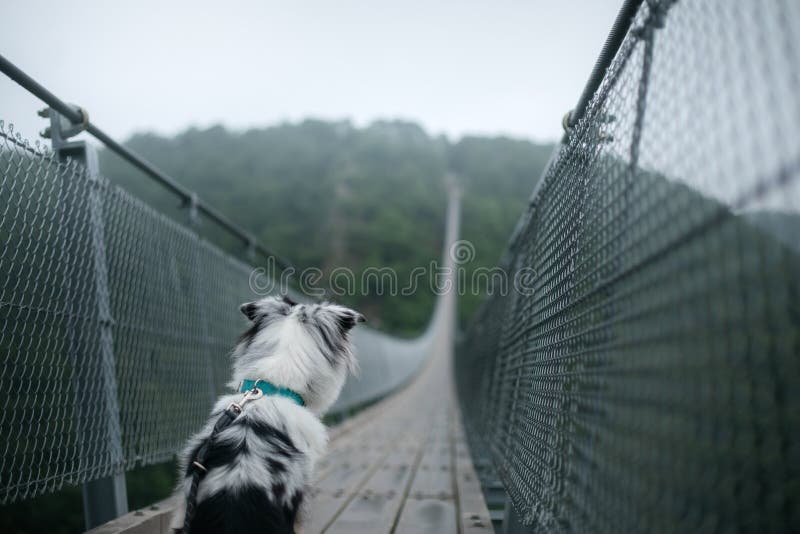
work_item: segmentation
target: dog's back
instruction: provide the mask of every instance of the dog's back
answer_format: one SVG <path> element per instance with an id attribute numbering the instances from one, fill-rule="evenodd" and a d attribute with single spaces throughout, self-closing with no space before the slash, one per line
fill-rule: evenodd
<path id="1" fill-rule="evenodd" d="M 239 534 L 244 532 L 253 533 L 288 534 L 293 533 L 300 502 L 289 508 L 276 504 L 261 487 L 244 487 L 234 490 L 224 490 L 200 502 L 191 525 L 191 534 Z"/>
<path id="2" fill-rule="evenodd" d="M 323 425 L 306 411 L 282 398 L 263 398 L 248 405 L 231 425 L 218 433 L 208 443 L 208 451 L 202 466 L 208 471 L 199 486 L 197 502 L 190 526 L 190 533 L 238 534 L 246 532 L 292 533 L 296 523 L 314 462 L 324 446 L 326 435 Z M 212 433 L 213 423 L 222 413 L 232 398 L 223 398 L 218 403 L 206 428 L 191 440 L 184 455 L 185 483 L 187 489 L 191 481 L 193 467 L 190 461 Z"/>

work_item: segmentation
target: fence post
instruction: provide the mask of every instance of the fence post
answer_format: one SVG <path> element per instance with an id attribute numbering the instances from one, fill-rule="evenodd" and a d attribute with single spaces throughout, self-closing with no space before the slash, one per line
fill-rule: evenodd
<path id="1" fill-rule="evenodd" d="M 502 534 L 527 534 L 533 531 L 532 527 L 525 527 L 522 523 L 517 512 L 514 508 L 510 498 L 507 495 L 502 526 Z"/>
<path id="2" fill-rule="evenodd" d="M 94 293 L 99 330 L 98 334 L 97 361 L 92 363 L 99 366 L 102 394 L 100 407 L 77 401 L 76 409 L 80 415 L 101 418 L 105 433 L 107 452 L 114 470 L 111 475 L 85 482 L 82 488 L 84 517 L 87 530 L 127 513 L 128 509 L 123 456 L 113 343 L 113 320 L 111 312 L 108 278 L 102 192 L 98 186 L 99 162 L 96 149 L 84 141 L 68 141 L 67 137 L 78 132 L 68 130 L 70 123 L 51 108 L 49 112 L 50 123 L 49 134 L 53 148 L 60 161 L 74 160 L 85 167 L 90 185 L 88 204 L 89 214 Z M 99 387 L 95 384 L 81 384 L 80 378 L 76 388 Z M 90 354 L 78 356 L 90 357 Z"/>

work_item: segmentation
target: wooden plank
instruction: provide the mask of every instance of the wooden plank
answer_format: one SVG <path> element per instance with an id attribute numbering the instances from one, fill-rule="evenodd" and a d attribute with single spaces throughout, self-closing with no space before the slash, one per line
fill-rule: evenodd
<path id="1" fill-rule="evenodd" d="M 432 425 L 427 429 L 428 439 L 422 458 L 411 485 L 408 497 L 404 504 L 398 520 L 395 532 L 402 533 L 457 533 L 457 515 L 454 497 L 454 484 L 452 468 L 453 462 L 450 435 L 450 425 L 447 419 L 447 407 L 450 402 L 441 402 L 439 410 L 434 414 Z"/>
<path id="2" fill-rule="evenodd" d="M 459 512 L 460 534 L 483 534 L 494 531 L 489 512 L 481 488 L 480 483 L 471 460 L 469 449 L 460 426 L 460 422 L 457 418 L 453 428 L 454 435 L 453 439 L 455 456 L 457 504 Z"/>
<path id="3" fill-rule="evenodd" d="M 332 476 L 336 476 L 336 473 L 347 466 L 362 464 L 366 461 L 370 461 L 376 454 L 380 455 L 386 451 L 386 445 L 382 443 L 372 443 L 367 439 L 360 441 L 354 438 L 353 441 L 342 445 L 333 450 L 329 451 L 327 455 L 317 463 L 315 467 L 316 473 L 315 484 L 318 488 L 322 481 Z"/>
<path id="4" fill-rule="evenodd" d="M 401 534 L 444 534 L 457 532 L 457 525 L 455 505 L 453 499 L 433 499 L 427 498 L 419 499 L 409 498 L 406 502 L 394 533 Z"/>
<path id="5" fill-rule="evenodd" d="M 325 532 L 332 534 L 345 534 L 363 532 L 374 533 L 389 532 L 404 496 L 404 492 L 415 466 L 415 458 L 420 453 L 407 446 L 399 446 L 397 452 L 391 453 L 360 489 L 348 505 Z"/>
<path id="6" fill-rule="evenodd" d="M 340 511 L 347 503 L 348 495 L 341 493 L 336 495 L 324 494 L 320 493 L 312 496 L 308 516 L 304 518 L 302 529 L 302 534 L 318 534 L 322 532 L 324 528 Z"/>
<path id="7" fill-rule="evenodd" d="M 388 451 L 369 447 L 365 449 L 355 447 L 346 450 L 347 454 L 342 458 L 340 463 L 332 466 L 328 474 L 314 487 L 308 514 L 304 522 L 304 532 L 311 534 L 321 532 L 330 522 L 348 503 L 352 499 L 355 492 L 364 484 L 383 461 Z"/>
<path id="8" fill-rule="evenodd" d="M 419 499 L 427 498 L 448 499 L 454 499 L 453 484 L 453 474 L 451 470 L 451 462 L 450 445 L 444 440 L 435 440 L 427 445 L 419 467 L 415 475 L 409 494 L 410 498 Z"/>
<path id="9" fill-rule="evenodd" d="M 376 484 L 380 484 L 381 476 L 377 476 L 376 481 L 370 481 L 380 467 L 396 463 L 402 459 L 402 454 L 415 454 L 418 448 L 401 425 L 397 425 L 398 418 L 384 410 L 385 418 L 375 418 L 368 424 L 341 436 L 332 446 L 332 450 L 319 464 L 319 474 L 310 506 L 310 513 L 304 524 L 304 532 L 311 534 L 325 530 L 353 501 L 366 494 L 369 499 L 375 500 Z M 391 451 L 393 457 L 385 461 Z"/>
<path id="10" fill-rule="evenodd" d="M 173 512 L 177 505 L 177 501 L 173 496 L 163 501 L 154 504 L 147 508 L 131 512 L 86 532 L 86 534 L 168 534 L 169 526 Z"/>
<path id="11" fill-rule="evenodd" d="M 350 461 L 350 457 L 356 455 L 357 444 L 349 440 L 340 443 L 335 447 L 331 447 L 325 456 L 319 460 L 315 466 L 315 485 L 318 485 L 321 480 L 329 476 L 333 469 L 343 463 Z"/>
<path id="12" fill-rule="evenodd" d="M 382 451 L 374 449 L 361 450 L 361 454 L 349 456 L 336 465 L 332 467 L 330 473 L 316 485 L 316 489 L 329 494 L 345 492 L 352 488 L 355 483 L 360 480 L 364 475 L 385 453 Z"/>

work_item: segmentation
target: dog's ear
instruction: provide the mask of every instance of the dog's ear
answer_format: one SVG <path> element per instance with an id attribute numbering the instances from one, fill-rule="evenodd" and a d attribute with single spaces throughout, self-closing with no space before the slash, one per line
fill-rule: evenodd
<path id="1" fill-rule="evenodd" d="M 343 306 L 333 305 L 335 306 L 331 306 L 331 310 L 334 314 L 339 328 L 342 334 L 346 334 L 350 330 L 358 323 L 366 322 L 366 318 L 359 312 Z"/>
<path id="2" fill-rule="evenodd" d="M 256 319 L 258 310 L 258 304 L 255 302 L 249 302 L 241 305 L 240 310 L 250 321 L 254 321 Z"/>
<path id="3" fill-rule="evenodd" d="M 283 295 L 282 299 L 284 303 L 289 304 L 287 305 L 293 306 L 297 305 L 297 302 L 292 299 L 291 298 L 289 295 Z"/>

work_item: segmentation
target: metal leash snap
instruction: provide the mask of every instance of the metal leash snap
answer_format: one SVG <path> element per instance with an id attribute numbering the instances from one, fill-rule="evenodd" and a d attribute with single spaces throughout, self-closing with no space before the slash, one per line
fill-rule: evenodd
<path id="1" fill-rule="evenodd" d="M 256 387 L 245 392 L 242 398 L 238 404 L 242 408 L 246 402 L 259 399 L 263 396 L 262 390 Z"/>
<path id="2" fill-rule="evenodd" d="M 243 401 L 244 403 L 245 398 L 248 400 L 256 400 L 262 397 L 263 393 L 261 389 L 256 387 L 255 387 L 247 392 L 246 391 Z"/>
<path id="3" fill-rule="evenodd" d="M 229 409 L 234 411 L 237 415 L 241 413 L 246 402 L 253 400 L 257 400 L 263 396 L 263 391 L 259 388 L 254 386 L 253 388 L 245 392 L 239 402 L 235 402 L 230 405 Z M 260 379 L 254 382 L 256 385 L 260 380 Z"/>

